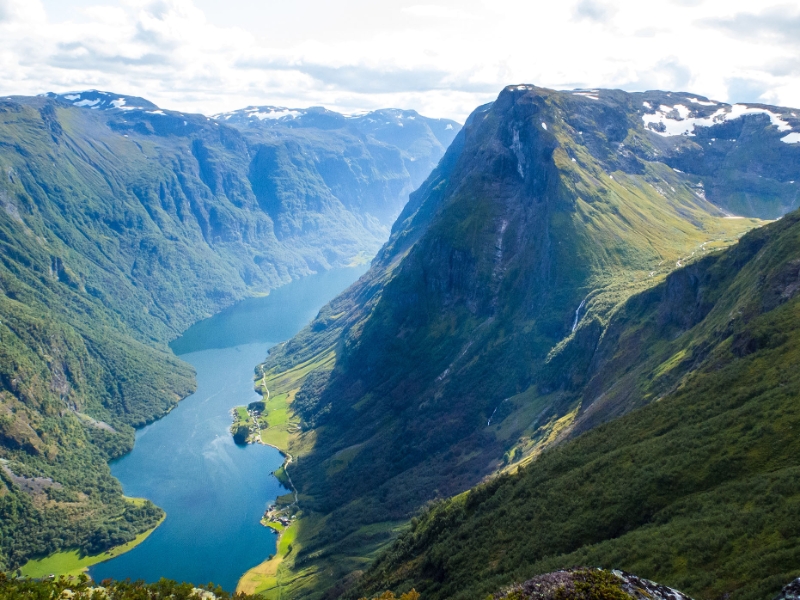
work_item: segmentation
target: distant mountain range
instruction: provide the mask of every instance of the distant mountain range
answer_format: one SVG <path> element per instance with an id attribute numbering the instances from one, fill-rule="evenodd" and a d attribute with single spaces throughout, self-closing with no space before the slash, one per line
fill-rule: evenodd
<path id="1" fill-rule="evenodd" d="M 131 449 L 134 429 L 161 416 L 194 389 L 192 369 L 171 354 L 165 344 L 189 325 L 250 294 L 266 291 L 312 272 L 369 260 L 388 236 L 391 223 L 459 130 L 459 124 L 416 116 L 396 145 L 342 117 L 339 125 L 291 127 L 276 123 L 269 129 L 241 128 L 200 115 L 164 110 L 143 99 L 105 92 L 92 91 L 37 97 L 0 98 L 0 461 L 0 567 L 15 568 L 30 557 L 72 547 L 95 552 L 127 541 L 159 520 L 160 509 L 126 503 L 105 462 Z"/>
<path id="2" fill-rule="evenodd" d="M 628 93 L 616 90 L 555 91 L 525 85 L 506 87 L 494 103 L 476 109 L 427 181 L 413 195 L 367 275 L 324 309 L 305 331 L 273 351 L 264 365 L 271 394 L 285 394 L 301 432 L 292 434 L 288 448 L 296 462 L 289 467 L 304 510 L 291 553 L 278 564 L 282 597 L 332 597 L 415 587 L 429 598 L 484 597 L 501 585 L 588 557 L 610 567 L 630 568 L 693 593 L 706 589 L 697 579 L 647 565 L 660 564 L 654 539 L 645 556 L 590 552 L 554 558 L 647 525 L 657 512 L 683 496 L 667 487 L 646 488 L 665 502 L 648 510 L 645 495 L 617 506 L 609 499 L 637 485 L 612 464 L 596 467 L 600 482 L 579 467 L 580 434 L 683 389 L 696 369 L 717 369 L 752 352 L 735 354 L 739 343 L 755 350 L 773 342 L 736 342 L 740 316 L 770 311 L 795 297 L 791 218 L 749 236 L 722 257 L 715 252 L 736 243 L 745 232 L 800 205 L 800 120 L 793 109 L 755 105 L 726 105 L 688 94 L 664 92 Z M 408 518 L 429 501 L 457 497 L 419 519 L 352 592 L 345 591 Z M 784 583 L 790 573 L 777 565 L 736 584 L 721 566 L 719 591 L 767 590 L 771 576 Z M 772 281 L 746 262 L 774 260 L 785 288 L 759 300 L 750 295 L 754 282 Z M 526 474 L 458 496 L 487 477 L 526 466 Z M 725 399 L 723 379 L 716 379 L 705 419 Z M 712 333 L 685 333 L 704 323 L 719 302 Z M 504 500 L 488 500 L 485 522 L 471 515 L 498 488 Z M 732 566 L 741 554 L 708 553 L 708 557 Z M 767 391 L 789 382 L 782 374 L 763 382 Z M 673 404 L 664 402 L 623 422 L 630 423 Z M 734 353 L 719 364 L 712 361 L 718 346 Z M 542 496 L 535 513 L 525 514 L 526 499 Z M 777 235 L 771 259 L 756 253 Z M 713 566 L 697 558 L 692 572 L 696 577 Z M 763 339 L 748 329 L 741 320 L 741 339 Z M 533 481 L 518 505 L 509 498 Z M 645 433 L 613 438 L 619 447 Z M 556 456 L 574 457 L 547 471 Z M 641 477 L 659 465 L 643 461 Z M 567 518 L 578 513 L 597 528 Z M 561 518 L 560 507 L 582 506 Z M 780 358 L 780 368 L 790 368 L 791 355 Z M 755 474 L 773 468 L 765 463 L 752 468 Z M 685 555 L 663 552 L 669 563 Z M 580 488 L 575 475 L 594 483 Z M 595 503 L 592 490 L 609 498 Z M 601 435 L 615 436 L 613 425 Z"/>

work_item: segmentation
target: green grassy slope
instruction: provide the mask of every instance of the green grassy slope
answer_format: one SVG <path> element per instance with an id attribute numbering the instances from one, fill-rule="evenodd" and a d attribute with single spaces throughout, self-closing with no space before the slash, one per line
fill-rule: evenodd
<path id="1" fill-rule="evenodd" d="M 300 522 L 293 568 L 297 577 L 286 593 L 315 595 L 365 564 L 395 534 L 397 525 L 427 501 L 461 492 L 508 463 L 529 460 L 585 421 L 581 393 L 596 348 L 611 317 L 631 295 L 654 286 L 678 266 L 730 244 L 759 221 L 727 218 L 699 192 L 700 177 L 676 171 L 663 161 L 663 140 L 643 128 L 638 96 L 605 91 L 599 100 L 527 86 L 515 86 L 505 89 L 495 103 L 475 111 L 439 166 L 412 198 L 395 225 L 392 236 L 362 280 L 328 306 L 304 332 L 272 353 L 264 368 L 273 377 L 333 350 L 337 359 L 296 382 L 292 407 L 305 432 L 289 443 L 292 455 L 300 458 L 291 470 L 306 517 Z M 780 144 L 777 132 L 765 131 L 773 144 Z M 622 414 L 635 403 L 615 403 Z"/>
<path id="2" fill-rule="evenodd" d="M 313 271 L 351 263 L 375 252 L 389 230 L 388 216 L 403 206 L 403 191 L 413 183 L 396 148 L 351 131 L 277 131 L 249 136 L 203 116 L 145 109 L 97 110 L 75 107 L 62 99 L 17 97 L 0 101 L 0 459 L 6 461 L 0 473 L 0 568 L 16 568 L 29 558 L 73 548 L 92 554 L 131 540 L 157 522 L 163 513 L 151 504 L 133 508 L 126 503 L 105 462 L 131 449 L 134 429 L 160 417 L 194 389 L 193 371 L 169 351 L 165 344 L 192 323 L 247 295 L 268 290 Z M 339 178 L 337 190 L 327 183 L 322 172 L 347 166 L 348 156 L 356 157 L 363 170 L 358 177 Z M 369 196 L 369 206 L 350 201 L 336 195 Z M 271 152 L 280 158 L 266 163 L 260 157 Z"/>
<path id="3" fill-rule="evenodd" d="M 587 397 L 601 402 L 618 387 L 633 386 L 637 396 L 659 400 L 546 452 L 515 475 L 507 475 L 427 510 L 362 579 L 358 592 L 416 587 L 426 598 L 464 598 L 489 593 L 503 585 L 558 568 L 587 565 L 624 569 L 680 589 L 697 598 L 762 598 L 774 596 L 786 582 L 800 574 L 800 531 L 798 527 L 800 455 L 796 431 L 800 424 L 800 374 L 796 371 L 800 354 L 800 213 L 746 235 L 738 245 L 670 275 L 664 283 L 630 299 L 612 319 L 597 354 Z"/>

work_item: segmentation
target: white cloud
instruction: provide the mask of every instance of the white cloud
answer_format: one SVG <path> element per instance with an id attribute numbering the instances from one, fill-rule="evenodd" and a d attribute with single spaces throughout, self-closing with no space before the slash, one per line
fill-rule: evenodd
<path id="1" fill-rule="evenodd" d="M 586 19 L 600 23 L 608 22 L 613 16 L 616 11 L 614 7 L 604 2 L 600 2 L 597 0 L 580 0 L 575 7 L 574 16 L 577 20 L 582 20 Z"/>
<path id="2" fill-rule="evenodd" d="M 423 5 L 415 5 L 403 8 L 403 12 L 417 17 L 441 19 L 466 20 L 474 20 L 476 16 L 466 11 L 456 8 L 440 5 L 427 4 Z"/>
<path id="3" fill-rule="evenodd" d="M 797 13 L 780 2 L 763 2 L 757 11 L 745 0 L 672 0 L 657 6 L 637 0 L 570 0 L 560 3 L 542 0 L 387 0 L 377 3 L 370 0 L 299 0 L 293 3 L 227 0 L 0 0 L 0 92 L 4 95 L 97 88 L 146 97 L 166 108 L 216 113 L 248 105 L 272 104 L 297 107 L 321 104 L 345 111 L 391 106 L 415 108 L 424 114 L 464 118 L 475 106 L 492 99 L 506 83 L 527 83 L 560 88 L 616 87 L 630 90 L 654 88 L 681 89 L 725 101 L 761 101 L 800 106 L 796 35 Z"/>

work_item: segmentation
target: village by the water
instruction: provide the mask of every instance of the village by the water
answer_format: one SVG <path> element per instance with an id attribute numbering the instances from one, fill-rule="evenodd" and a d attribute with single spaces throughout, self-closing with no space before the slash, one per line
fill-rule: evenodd
<path id="1" fill-rule="evenodd" d="M 261 444 L 268 445 L 261 438 L 262 427 L 267 427 L 266 416 L 266 404 L 263 400 L 250 403 L 247 407 L 236 407 L 231 410 L 233 422 L 230 430 L 236 443 L 241 445 L 248 444 Z M 278 507 L 275 503 L 268 505 L 261 519 L 261 524 L 271 529 L 274 533 L 279 534 L 295 520 L 296 498 L 294 503 Z M 281 470 L 291 461 L 291 457 L 282 452 L 287 460 Z M 293 487 L 289 479 L 289 488 L 294 493 Z"/>

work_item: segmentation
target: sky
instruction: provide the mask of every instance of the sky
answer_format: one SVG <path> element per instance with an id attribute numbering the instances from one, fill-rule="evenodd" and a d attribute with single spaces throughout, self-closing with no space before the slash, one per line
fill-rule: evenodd
<path id="1" fill-rule="evenodd" d="M 755 102 L 800 107 L 800 0 L 789 2 L 718 0 L 173 0 L 0 0 L 0 95 L 21 95 L 94 89 L 144 97 L 164 108 L 212 114 L 252 105 L 323 106 L 346 113 L 385 107 L 410 108 L 429 116 L 463 120 L 477 106 L 494 99 L 505 85 L 526 83 L 558 89 L 606 87 L 637 91 L 652 89 L 687 91 L 725 102 Z"/>

